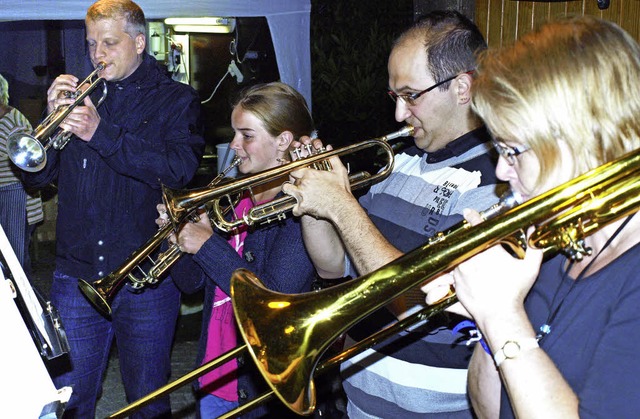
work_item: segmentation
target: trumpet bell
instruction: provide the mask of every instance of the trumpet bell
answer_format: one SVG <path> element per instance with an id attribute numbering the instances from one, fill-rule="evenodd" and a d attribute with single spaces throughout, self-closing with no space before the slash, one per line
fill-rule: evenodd
<path id="1" fill-rule="evenodd" d="M 110 305 L 108 301 L 109 300 L 108 291 L 104 291 L 100 286 L 100 281 L 96 281 L 96 283 L 92 284 L 82 279 L 78 279 L 78 286 L 87 299 L 92 303 L 94 307 L 105 316 L 110 316 L 112 311 Z"/>
<path id="2" fill-rule="evenodd" d="M 24 133 L 15 133 L 8 138 L 7 143 L 7 153 L 13 163 L 22 170 L 29 172 L 36 172 L 42 170 L 46 164 L 46 152 L 40 141 L 30 134 Z"/>

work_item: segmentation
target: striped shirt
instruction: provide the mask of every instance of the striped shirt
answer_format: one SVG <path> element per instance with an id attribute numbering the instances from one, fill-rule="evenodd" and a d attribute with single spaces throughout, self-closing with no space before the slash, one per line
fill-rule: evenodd
<path id="1" fill-rule="evenodd" d="M 7 154 L 7 140 L 10 135 L 19 132 L 25 132 L 30 133 L 32 129 L 31 125 L 24 115 L 14 108 L 11 108 L 0 120 L 0 187 L 15 183 L 21 182 L 19 170 L 16 166 L 12 164 Z M 43 220 L 42 203 L 39 192 L 27 192 L 27 214 L 28 224 L 31 225 Z"/>
<path id="2" fill-rule="evenodd" d="M 350 418 L 378 418 L 471 417 L 466 391 L 467 367 L 472 348 L 466 345 L 464 334 L 452 334 L 451 328 L 463 319 L 453 315 L 446 314 L 425 324 L 416 326 L 342 364 L 343 385 L 348 398 L 348 413 Z M 375 185 L 359 200 L 377 227 L 392 244 L 405 253 L 423 245 L 429 237 L 463 220 L 462 211 L 466 208 L 483 210 L 497 202 L 501 191 L 494 173 L 497 157 L 490 144 L 486 130 L 482 128 L 468 133 L 450 143 L 444 148 L 433 153 L 425 153 L 414 146 L 397 156 L 392 174 L 384 181 Z M 382 309 L 373 319 L 367 318 L 349 332 L 357 340 L 394 319 Z M 424 304 L 424 295 L 417 290 L 410 293 L 409 299 L 414 309 Z"/>

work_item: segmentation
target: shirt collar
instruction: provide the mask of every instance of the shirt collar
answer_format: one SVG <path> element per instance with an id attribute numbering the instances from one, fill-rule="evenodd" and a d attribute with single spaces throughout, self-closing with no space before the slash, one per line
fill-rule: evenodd
<path id="1" fill-rule="evenodd" d="M 151 65 L 152 64 L 151 60 L 156 60 L 145 52 L 142 56 L 142 61 L 133 73 L 124 79 L 112 83 L 118 86 L 124 86 L 132 84 L 138 84 L 144 81 Z"/>
<path id="2" fill-rule="evenodd" d="M 421 157 L 425 155 L 427 163 L 434 164 L 463 154 L 475 147 L 490 140 L 490 137 L 485 127 L 482 126 L 463 135 L 450 142 L 444 147 L 433 152 L 428 153 L 416 147 L 411 147 L 411 149 L 406 151 L 407 154 L 420 156 Z"/>

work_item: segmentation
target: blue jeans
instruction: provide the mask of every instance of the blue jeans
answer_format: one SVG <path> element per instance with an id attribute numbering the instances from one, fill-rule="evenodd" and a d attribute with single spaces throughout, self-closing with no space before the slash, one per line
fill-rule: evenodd
<path id="1" fill-rule="evenodd" d="M 203 419 L 216 418 L 238 407 L 240 402 L 236 401 L 228 401 L 219 397 L 209 394 L 207 394 L 198 400 L 200 418 Z"/>
<path id="2" fill-rule="evenodd" d="M 164 281 L 155 289 L 146 289 L 141 293 L 132 293 L 127 285 L 119 290 L 113 302 L 111 319 L 105 318 L 93 307 L 79 290 L 76 278 L 55 271 L 50 300 L 58 310 L 69 341 L 71 368 L 63 374 L 53 377 L 56 387 L 71 386 L 73 391 L 64 417 L 89 418 L 95 417 L 96 402 L 101 390 L 112 341 L 116 338 L 121 373 L 127 400 L 130 403 L 166 384 L 170 376 L 171 363 L 170 356 L 180 304 L 180 294 L 171 280 Z M 149 404 L 130 418 L 149 418 L 170 417 L 171 413 L 169 396 Z"/>

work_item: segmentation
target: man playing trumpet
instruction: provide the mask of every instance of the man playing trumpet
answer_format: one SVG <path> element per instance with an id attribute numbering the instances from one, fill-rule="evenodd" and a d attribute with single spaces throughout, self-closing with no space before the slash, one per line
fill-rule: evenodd
<path id="1" fill-rule="evenodd" d="M 99 0 L 89 7 L 85 21 L 89 59 L 94 67 L 100 62 L 106 63 L 106 68 L 98 74 L 107 82 L 108 93 L 102 105 L 96 109 L 90 98 L 84 98 L 84 106 L 76 106 L 59 127 L 76 135 L 62 150 L 48 149 L 47 164 L 41 172 L 24 174 L 25 182 L 34 188 L 56 183 L 58 187 L 58 213 L 56 237 L 56 263 L 50 300 L 59 311 L 70 343 L 70 366 L 64 373 L 53 377 L 56 387 L 72 386 L 73 394 L 66 411 L 79 418 L 93 417 L 112 341 L 116 338 L 127 400 L 131 402 L 165 384 L 170 376 L 170 350 L 179 309 L 179 291 L 171 281 L 164 281 L 156 288 L 137 293 L 122 290 L 114 300 L 112 319 L 104 318 L 78 290 L 78 278 L 93 281 L 113 270 L 155 232 L 155 204 L 161 200 L 160 184 L 181 189 L 191 180 L 198 166 L 204 143 L 199 122 L 199 98 L 193 89 L 170 79 L 152 56 L 146 54 L 145 17 L 139 6 L 130 0 Z M 66 74 L 56 78 L 48 91 L 48 111 L 73 103 L 74 99 L 63 93 L 76 91 L 77 76 Z M 147 406 L 139 415 L 147 417 L 170 417 L 169 397 Z"/>
<path id="2" fill-rule="evenodd" d="M 415 129 L 415 146 L 396 156 L 393 172 L 388 179 L 375 185 L 357 202 L 348 186 L 346 170 L 337 158 L 332 160 L 333 171 L 300 170 L 292 173 L 296 184 L 283 186 L 283 191 L 297 198 L 299 204 L 293 214 L 309 214 L 319 218 L 304 217 L 303 231 L 307 248 L 320 275 L 326 278 L 367 274 L 426 242 L 430 236 L 462 220 L 462 210 L 467 207 L 484 209 L 497 202 L 496 178 L 493 172 L 497 156 L 491 149 L 488 133 L 471 108 L 471 91 L 476 64 L 475 53 L 486 48 L 485 41 L 475 25 L 458 12 L 432 12 L 395 40 L 388 62 L 389 78 L 389 96 L 396 102 L 395 115 L 397 121 L 412 124 Z M 428 326 L 399 335 L 390 342 L 378 345 L 357 358 L 343 364 L 344 388 L 348 398 L 348 414 L 350 418 L 395 417 L 471 417 L 466 395 L 466 369 L 471 350 L 450 329 L 463 319 L 441 318 L 429 322 Z M 371 328 L 378 328 L 395 319 L 387 313 L 367 325 L 359 324 L 349 334 L 357 339 L 368 335 Z M 416 300 L 404 299 L 393 304 L 394 315 L 403 316 L 423 297 L 418 292 Z"/>

